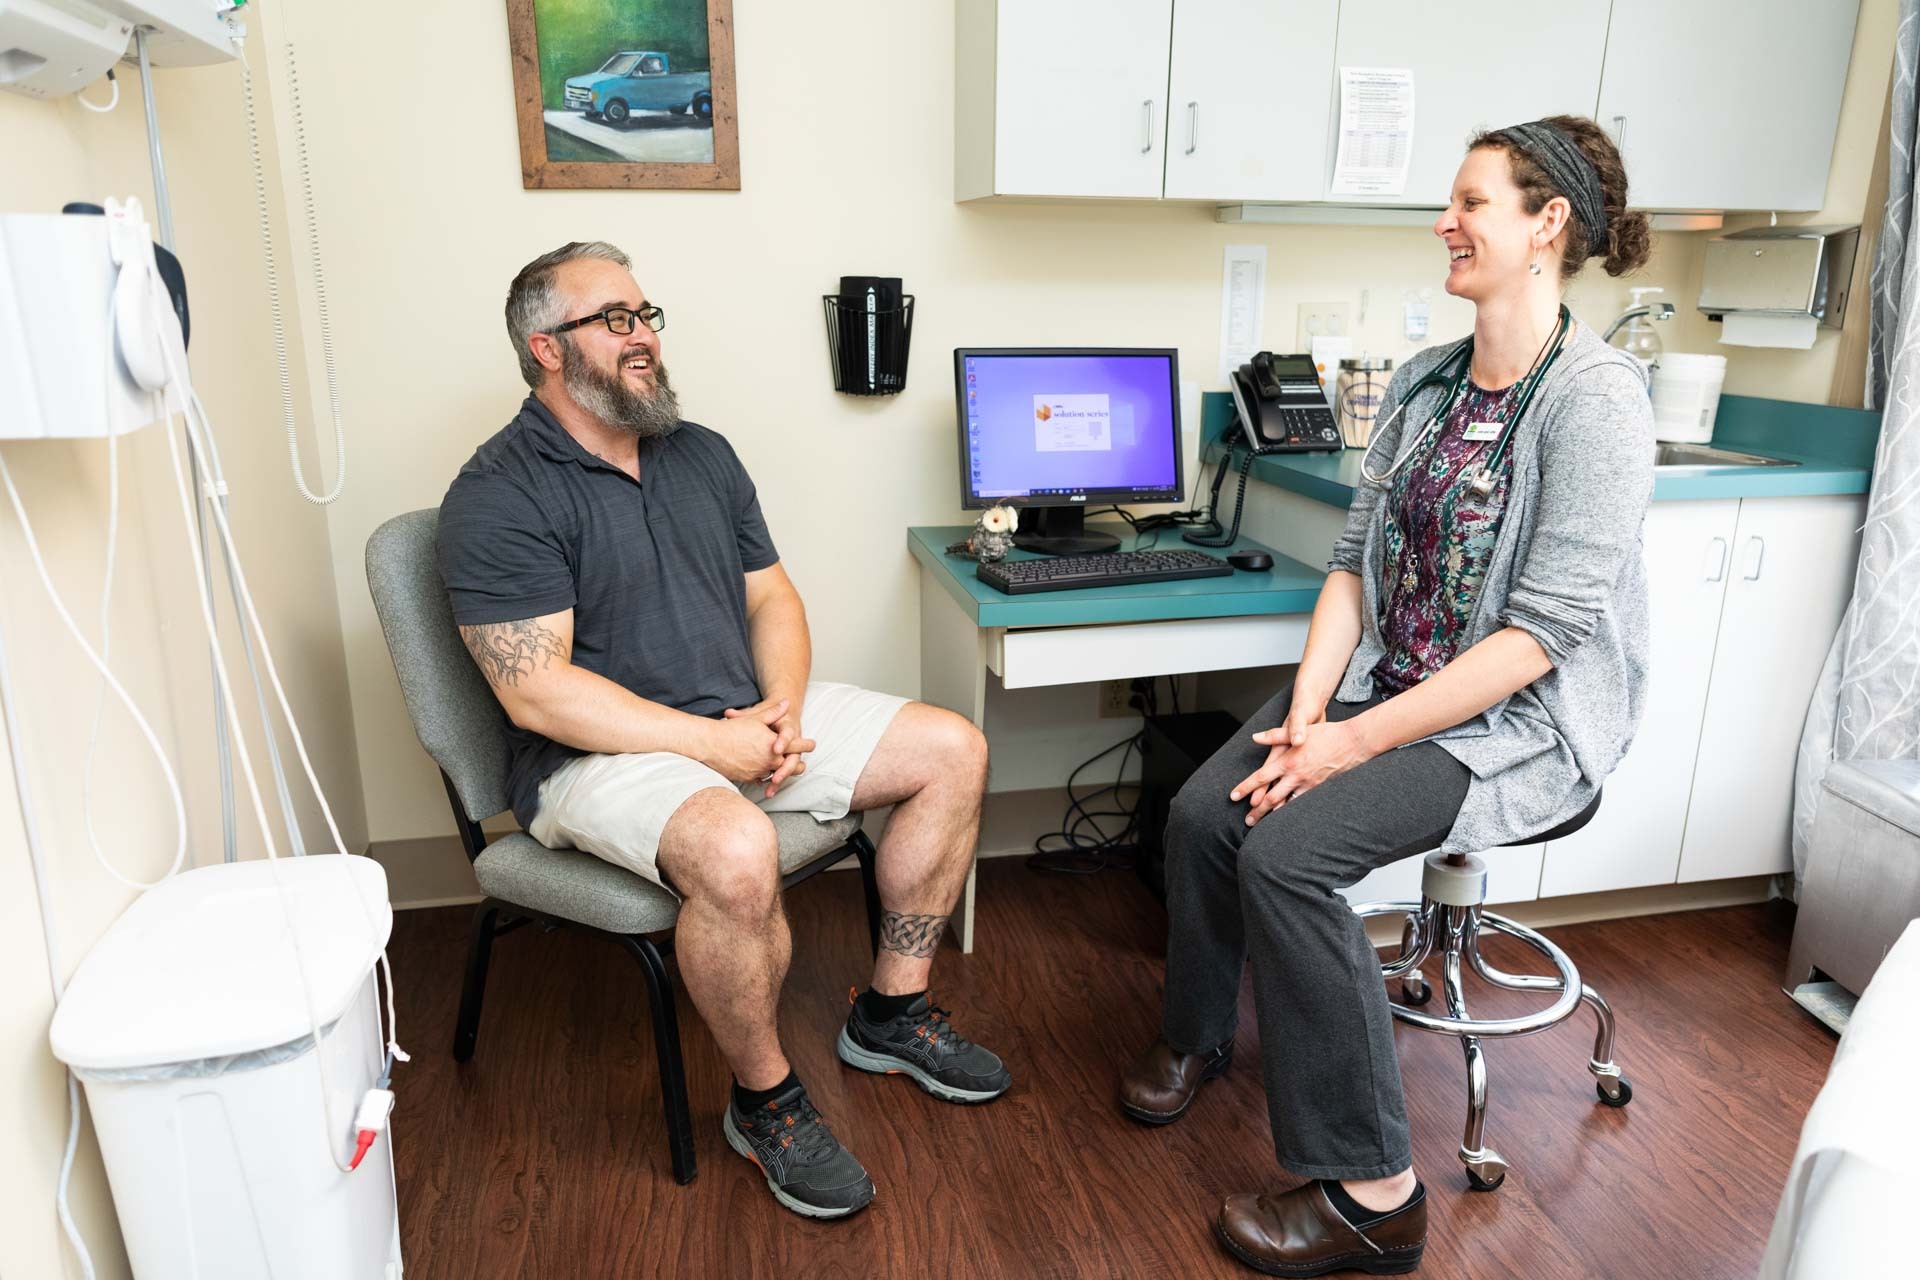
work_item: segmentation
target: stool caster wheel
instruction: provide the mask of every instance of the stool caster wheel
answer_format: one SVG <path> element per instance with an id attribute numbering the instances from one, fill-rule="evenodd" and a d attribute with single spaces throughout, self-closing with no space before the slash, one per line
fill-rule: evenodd
<path id="1" fill-rule="evenodd" d="M 1617 1091 L 1610 1094 L 1605 1080 L 1597 1081 L 1596 1090 L 1600 1102 L 1612 1108 L 1624 1108 L 1631 1100 L 1633 1095 L 1630 1084 L 1625 1077 L 1613 1077 Z"/>
<path id="2" fill-rule="evenodd" d="M 1489 1192 L 1497 1189 L 1504 1181 L 1508 1171 L 1506 1163 L 1496 1154 L 1489 1152 L 1486 1159 L 1466 1163 L 1466 1172 L 1471 1188 L 1476 1191 Z"/>
<path id="3" fill-rule="evenodd" d="M 1403 980 L 1401 986 L 1402 1004 L 1415 1007 L 1426 1005 L 1432 997 L 1432 989 L 1421 977 L 1410 977 Z"/>

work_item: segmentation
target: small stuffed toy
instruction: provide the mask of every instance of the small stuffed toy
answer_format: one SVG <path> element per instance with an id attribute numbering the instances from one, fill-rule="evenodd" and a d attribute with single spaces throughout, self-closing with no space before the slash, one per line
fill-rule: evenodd
<path id="1" fill-rule="evenodd" d="M 972 553 L 979 563 L 991 563 L 1003 560 L 1013 544 L 1013 535 L 1017 527 L 1017 509 L 1009 505 L 998 505 L 984 510 L 976 521 L 975 530 L 970 540 Z"/>

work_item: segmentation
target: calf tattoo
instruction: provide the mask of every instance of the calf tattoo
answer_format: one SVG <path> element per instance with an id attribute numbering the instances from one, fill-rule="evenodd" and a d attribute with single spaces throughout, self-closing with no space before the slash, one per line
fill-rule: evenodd
<path id="1" fill-rule="evenodd" d="M 566 649 L 558 635 L 533 618 L 493 624 L 460 626 L 461 637 L 490 685 L 515 685 L 520 677 L 538 666 L 544 667 L 552 657 L 566 658 Z"/>
<path id="2" fill-rule="evenodd" d="M 945 915 L 907 915 L 891 911 L 883 911 L 880 929 L 880 948 L 912 957 L 923 958 L 933 956 L 949 918 Z"/>

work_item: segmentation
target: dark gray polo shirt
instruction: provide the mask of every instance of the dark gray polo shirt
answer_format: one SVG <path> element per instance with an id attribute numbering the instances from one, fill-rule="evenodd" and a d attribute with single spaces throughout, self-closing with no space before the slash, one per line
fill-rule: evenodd
<path id="1" fill-rule="evenodd" d="M 760 701 L 747 632 L 744 575 L 778 562 L 750 477 L 723 436 L 687 421 L 670 434 L 640 442 L 638 481 L 580 447 L 537 398 L 529 396 L 514 421 L 482 445 L 456 476 L 440 508 L 437 560 L 458 624 L 511 621 L 574 610 L 573 662 L 651 701 L 703 717 Z M 585 753 L 508 723 L 511 756 L 509 794 L 515 816 L 525 828 L 535 817 L 540 783 L 567 760 Z"/>

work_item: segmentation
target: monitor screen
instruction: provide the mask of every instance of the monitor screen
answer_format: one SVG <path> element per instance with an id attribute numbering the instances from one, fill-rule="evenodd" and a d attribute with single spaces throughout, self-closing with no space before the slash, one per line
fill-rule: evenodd
<path id="1" fill-rule="evenodd" d="M 1177 356 L 1173 350 L 1121 349 L 959 349 L 955 354 L 965 507 L 978 508 L 1011 498 L 1036 507 L 1081 502 L 1182 501 Z"/>

